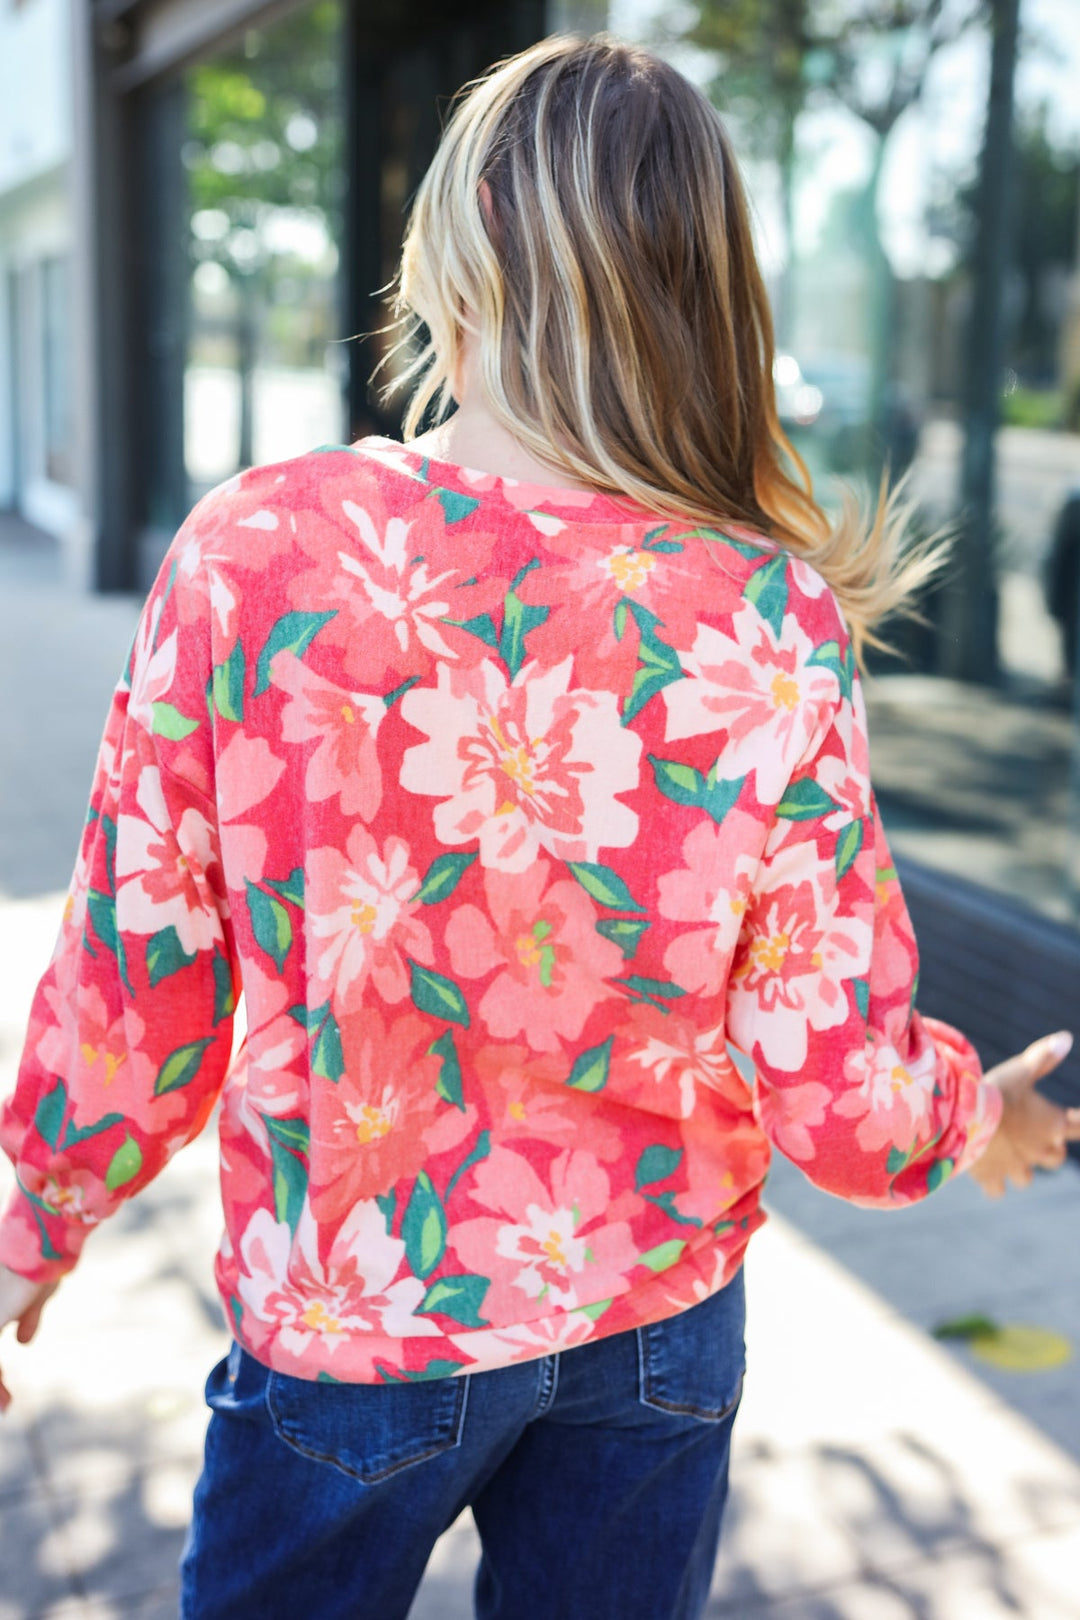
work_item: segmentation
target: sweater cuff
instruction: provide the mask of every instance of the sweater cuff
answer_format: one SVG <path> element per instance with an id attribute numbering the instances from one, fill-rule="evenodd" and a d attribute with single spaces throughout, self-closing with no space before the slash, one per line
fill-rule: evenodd
<path id="1" fill-rule="evenodd" d="M 0 1219 L 0 1264 L 30 1281 L 38 1284 L 56 1280 L 73 1270 L 92 1227 L 84 1222 L 66 1219 L 42 1207 L 17 1187 Z"/>

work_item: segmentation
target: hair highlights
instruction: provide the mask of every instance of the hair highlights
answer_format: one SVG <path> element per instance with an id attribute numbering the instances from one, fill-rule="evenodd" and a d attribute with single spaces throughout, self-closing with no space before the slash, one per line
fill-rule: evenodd
<path id="1" fill-rule="evenodd" d="M 427 342 L 403 375 L 416 386 L 405 420 L 405 437 L 414 436 L 429 406 L 448 407 L 465 323 L 476 331 L 488 408 L 527 450 L 559 472 L 657 512 L 716 531 L 735 523 L 760 530 L 814 564 L 835 592 L 858 646 L 936 570 L 941 548 L 901 554 L 907 509 L 883 484 L 869 517 L 849 498 L 833 524 L 815 500 L 809 472 L 779 426 L 773 387 L 774 340 L 768 302 L 754 252 L 748 208 L 726 131 L 708 99 L 671 66 L 642 48 L 610 39 L 555 36 L 502 63 L 463 92 L 415 201 L 403 250 L 398 304 L 410 336 L 426 326 Z"/>

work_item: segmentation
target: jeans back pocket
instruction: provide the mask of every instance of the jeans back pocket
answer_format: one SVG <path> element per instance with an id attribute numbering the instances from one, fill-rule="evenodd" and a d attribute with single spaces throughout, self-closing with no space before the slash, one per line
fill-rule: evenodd
<path id="1" fill-rule="evenodd" d="M 717 1423 L 732 1414 L 739 1404 L 745 1367 L 745 1304 L 743 1274 L 741 1269 L 728 1285 L 701 1303 L 677 1315 L 637 1329 L 639 1349 L 640 1395 L 642 1403 L 659 1411 Z"/>
<path id="2" fill-rule="evenodd" d="M 278 1436 L 292 1448 L 315 1461 L 324 1462 L 367 1485 L 375 1485 L 401 1471 L 457 1446 L 461 1440 L 469 1381 L 466 1375 L 413 1382 L 372 1385 L 310 1381 L 271 1371 L 266 1388 L 267 1409 Z"/>

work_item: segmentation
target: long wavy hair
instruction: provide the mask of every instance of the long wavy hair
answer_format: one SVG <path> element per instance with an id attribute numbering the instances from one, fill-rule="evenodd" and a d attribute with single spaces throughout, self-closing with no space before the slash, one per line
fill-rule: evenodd
<path id="1" fill-rule="evenodd" d="M 846 489 L 839 517 L 832 521 L 815 499 L 810 474 L 778 422 L 773 383 L 774 337 L 767 296 L 755 255 L 747 202 L 726 130 L 708 99 L 670 65 L 641 47 L 601 36 L 552 36 L 500 64 L 463 90 L 414 202 L 403 248 L 397 304 L 403 343 L 416 351 L 394 386 L 413 385 L 403 433 L 413 438 L 427 418 L 448 411 L 465 328 L 478 336 L 481 375 L 490 411 L 521 445 L 557 473 L 714 533 L 733 524 L 757 529 L 815 566 L 835 593 L 859 650 L 877 623 L 906 602 L 940 564 L 940 547 L 905 548 L 908 506 L 884 479 L 868 508 Z"/>

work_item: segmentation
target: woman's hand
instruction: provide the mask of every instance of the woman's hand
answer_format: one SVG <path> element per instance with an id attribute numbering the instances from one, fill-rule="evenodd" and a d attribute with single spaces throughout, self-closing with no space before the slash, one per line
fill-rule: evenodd
<path id="1" fill-rule="evenodd" d="M 1072 1048 L 1072 1035 L 1067 1031 L 1060 1031 L 1032 1043 L 1023 1052 L 987 1071 L 986 1079 L 997 1085 L 1003 1095 L 1004 1105 L 999 1126 L 985 1153 L 968 1170 L 988 1197 L 999 1198 L 1005 1193 L 1007 1181 L 1021 1188 L 1031 1184 L 1034 1168 L 1057 1169 L 1065 1160 L 1068 1141 L 1080 1140 L 1080 1108 L 1065 1109 L 1049 1101 L 1034 1089 L 1036 1082 L 1057 1067 Z"/>
<path id="2" fill-rule="evenodd" d="M 12 1321 L 18 1323 L 16 1337 L 19 1343 L 28 1343 L 36 1332 L 44 1304 L 57 1288 L 59 1283 L 34 1284 L 0 1264 L 0 1331 Z M 0 1413 L 5 1412 L 10 1405 L 12 1397 L 0 1374 Z"/>

